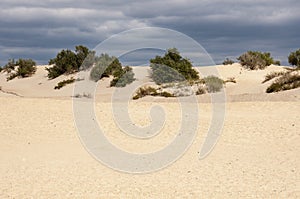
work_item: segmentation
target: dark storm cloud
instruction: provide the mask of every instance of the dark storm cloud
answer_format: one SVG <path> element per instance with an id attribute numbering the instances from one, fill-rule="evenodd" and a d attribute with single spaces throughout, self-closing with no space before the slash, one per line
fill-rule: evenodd
<path id="1" fill-rule="evenodd" d="M 100 42 L 112 35 L 128 29 L 149 26 L 156 26 L 174 29 L 188 35 L 197 41 L 210 53 L 217 63 L 221 62 L 226 56 L 234 58 L 246 50 L 256 50 L 269 51 L 277 58 L 282 60 L 286 65 L 286 57 L 289 52 L 299 47 L 299 34 L 300 28 L 299 21 L 300 15 L 298 11 L 300 4 L 298 0 L 263 0 L 259 1 L 251 0 L 238 1 L 230 0 L 225 1 L 217 0 L 186 0 L 144 1 L 132 0 L 126 1 L 120 0 L 110 1 L 89 0 L 85 1 L 63 0 L 30 0 L 26 1 L 14 0 L 1 0 L 0 5 L 2 10 L 0 14 L 0 64 L 4 64 L 8 58 L 30 57 L 42 63 L 46 63 L 51 58 L 61 49 L 66 48 L 73 49 L 75 45 L 82 44 L 93 48 Z"/>

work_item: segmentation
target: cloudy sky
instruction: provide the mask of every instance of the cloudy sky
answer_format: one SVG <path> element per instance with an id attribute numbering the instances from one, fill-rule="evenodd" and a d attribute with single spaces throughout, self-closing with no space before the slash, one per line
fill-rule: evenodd
<path id="1" fill-rule="evenodd" d="M 84 1 L 70 0 L 1 0 L 0 25 L 0 65 L 4 65 L 9 58 L 32 58 L 40 64 L 45 64 L 62 49 L 73 49 L 75 45 L 82 44 L 92 49 L 100 43 L 111 36 L 132 28 L 155 27 L 167 28 L 178 31 L 192 38 L 203 46 L 212 57 L 216 63 L 220 63 L 226 57 L 235 58 L 245 51 L 252 50 L 269 51 L 277 59 L 281 60 L 283 64 L 287 64 L 287 57 L 290 52 L 300 48 L 300 0 L 294 0 L 215 0 L 154 0 L 150 1 L 140 0 L 88 0 Z"/>

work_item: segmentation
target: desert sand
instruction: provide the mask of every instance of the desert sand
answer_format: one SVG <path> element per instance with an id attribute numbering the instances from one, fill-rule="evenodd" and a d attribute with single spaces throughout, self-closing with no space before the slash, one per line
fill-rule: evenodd
<path id="1" fill-rule="evenodd" d="M 214 149 L 205 159 L 199 159 L 199 150 L 205 139 L 211 120 L 212 107 L 209 94 L 197 96 L 198 106 L 200 110 L 197 135 L 191 146 L 183 156 L 168 167 L 155 172 L 144 174 L 130 174 L 116 171 L 105 166 L 92 157 L 81 144 L 74 121 L 72 107 L 73 85 L 68 85 L 60 90 L 53 89 L 57 82 L 73 76 L 63 76 L 53 80 L 47 80 L 45 66 L 39 66 L 36 75 L 23 79 L 17 79 L 7 82 L 5 74 L 0 73 L 0 121 L 0 198 L 300 198 L 300 163 L 299 159 L 300 149 L 300 89 L 266 95 L 265 90 L 270 83 L 261 84 L 265 75 L 271 71 L 281 71 L 284 67 L 270 66 L 266 70 L 248 71 L 243 69 L 237 64 L 230 66 L 216 66 L 222 78 L 236 77 L 237 83 L 226 83 L 226 115 L 222 133 Z M 115 123 L 112 114 L 111 94 L 115 90 L 109 87 L 109 79 L 100 80 L 97 88 L 96 113 L 109 140 L 117 146 L 130 152 L 139 153 L 148 153 L 162 148 L 175 136 L 180 120 L 180 107 L 175 99 L 147 97 L 131 102 L 129 113 L 134 121 L 141 126 L 150 123 L 148 111 L 153 104 L 158 104 L 163 107 L 167 115 L 164 130 L 153 139 L 139 140 L 128 136 L 121 131 Z M 135 67 L 134 71 L 138 77 L 146 74 L 148 68 Z M 201 70 L 209 70 L 209 67 L 202 67 Z"/>

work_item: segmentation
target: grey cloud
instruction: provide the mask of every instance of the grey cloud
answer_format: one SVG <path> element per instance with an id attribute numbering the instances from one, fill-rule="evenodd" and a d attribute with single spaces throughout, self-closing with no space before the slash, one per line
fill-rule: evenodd
<path id="1" fill-rule="evenodd" d="M 8 58 L 30 56 L 44 64 L 55 55 L 55 50 L 66 48 L 73 49 L 74 45 L 82 44 L 92 48 L 105 39 L 112 35 L 131 28 L 150 26 L 156 26 L 174 29 L 188 35 L 204 46 L 217 62 L 221 62 L 226 56 L 235 57 L 248 49 L 270 51 L 273 55 L 286 62 L 286 57 L 289 52 L 299 47 L 299 34 L 300 29 L 298 20 L 300 16 L 298 10 L 300 2 L 296 0 L 250 0 L 239 1 L 231 0 L 224 1 L 220 0 L 185 0 L 145 1 L 131 0 L 127 1 L 119 0 L 106 1 L 100 0 L 77 1 L 71 0 L 30 0 L 21 2 L 17 0 L 2 0 L 0 4 L 2 11 L 0 15 L 0 60 L 0 65 L 5 63 Z"/>

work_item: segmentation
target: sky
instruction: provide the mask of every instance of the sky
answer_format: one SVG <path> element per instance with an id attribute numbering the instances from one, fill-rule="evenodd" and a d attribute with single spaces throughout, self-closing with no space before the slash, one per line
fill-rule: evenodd
<path id="1" fill-rule="evenodd" d="M 47 64 L 61 49 L 73 49 L 77 45 L 84 45 L 92 49 L 112 36 L 134 28 L 155 27 L 165 28 L 179 32 L 193 39 L 203 47 L 216 63 L 221 63 L 227 57 L 234 59 L 247 50 L 271 51 L 272 56 L 286 66 L 288 53 L 300 48 L 300 0 L 294 0 L 221 0 L 154 0 L 150 1 L 140 0 L 88 0 L 84 1 L 70 0 L 29 0 L 25 1 L 17 0 L 1 0 L 0 5 L 2 9 L 0 13 L 0 65 L 4 65 L 9 58 L 32 58 L 39 64 Z M 145 60 L 136 60 L 143 55 L 147 59 L 157 53 L 162 53 L 161 49 L 156 50 L 142 51 L 127 52 L 127 59 L 122 56 L 123 60 L 129 63 L 142 64 Z M 134 37 L 129 42 L 138 42 Z M 115 49 L 119 47 L 116 43 Z"/>

